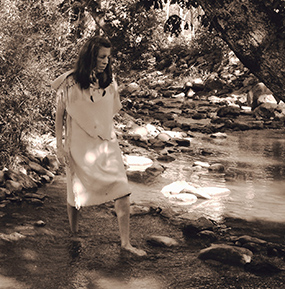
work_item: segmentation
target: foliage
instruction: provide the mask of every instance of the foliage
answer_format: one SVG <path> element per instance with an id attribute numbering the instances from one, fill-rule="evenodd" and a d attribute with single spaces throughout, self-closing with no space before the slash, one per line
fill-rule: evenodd
<path id="1" fill-rule="evenodd" d="M 204 43 L 199 42 L 199 48 L 188 45 L 189 41 L 182 37 L 176 38 L 171 45 L 163 31 L 165 20 L 165 14 L 161 9 L 164 3 L 156 4 L 152 1 L 150 6 L 146 9 L 142 2 L 148 1 L 129 0 L 119 1 L 112 0 L 108 1 L 58 0 L 5 0 L 0 8 L 1 17 L 0 22 L 0 63 L 1 67 L 0 76 L 0 169 L 9 164 L 12 158 L 25 149 L 24 137 L 25 133 L 36 131 L 42 134 L 49 132 L 54 133 L 55 103 L 55 93 L 51 90 L 50 83 L 54 78 L 72 67 L 78 52 L 85 39 L 96 32 L 97 26 L 92 12 L 104 19 L 105 23 L 104 31 L 109 35 L 114 47 L 114 70 L 118 72 L 154 68 L 159 58 L 164 57 L 174 61 L 186 54 L 193 53 L 203 47 Z M 179 4 L 186 3 L 192 3 L 196 1 L 171 1 Z"/>
<path id="2" fill-rule="evenodd" d="M 23 149 L 23 134 L 33 129 L 38 129 L 42 132 L 45 132 L 53 126 L 54 118 L 54 98 L 50 92 L 48 85 L 56 70 L 57 60 L 61 66 L 63 61 L 68 61 L 72 48 L 66 39 L 64 42 L 67 29 L 62 23 L 63 17 L 58 13 L 55 5 L 50 5 L 48 1 L 32 0 L 8 0 L 2 3 L 0 10 L 1 15 L 0 28 L 0 63 L 1 67 L 0 76 L 1 85 L 0 90 L 0 132 L 1 136 L 0 143 L 1 149 L 0 156 L 1 168 L 9 163 L 11 158 Z M 61 45 L 65 46 L 63 50 Z"/>
<path id="3" fill-rule="evenodd" d="M 123 69 L 145 69 L 148 65 L 146 54 L 152 50 L 153 41 L 153 35 L 154 31 L 159 24 L 157 20 L 157 14 L 153 11 L 147 11 L 138 4 L 136 0 L 127 0 L 119 6 L 117 2 L 113 0 L 108 2 L 108 6 L 105 11 L 104 18 L 106 31 L 114 46 L 114 54 L 119 62 L 120 68 Z"/>

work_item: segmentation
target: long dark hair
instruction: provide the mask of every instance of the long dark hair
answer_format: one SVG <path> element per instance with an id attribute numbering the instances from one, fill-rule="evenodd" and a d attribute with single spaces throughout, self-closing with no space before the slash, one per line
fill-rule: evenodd
<path id="1" fill-rule="evenodd" d="M 111 42 L 107 39 L 103 37 L 97 36 L 93 36 L 85 43 L 80 51 L 77 61 L 75 65 L 74 77 L 75 81 L 79 83 L 81 89 L 88 89 L 92 81 L 90 77 L 92 70 L 96 67 L 97 63 L 97 58 L 99 50 L 102 47 L 111 48 Z M 98 79 L 100 88 L 105 88 L 109 86 L 112 81 L 112 72 L 110 60 L 109 60 L 108 64 L 104 71 L 104 72 L 97 74 L 96 76 Z"/>

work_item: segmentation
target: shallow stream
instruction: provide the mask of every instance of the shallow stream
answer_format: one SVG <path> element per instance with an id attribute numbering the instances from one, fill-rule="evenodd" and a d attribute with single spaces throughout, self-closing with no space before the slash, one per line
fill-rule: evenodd
<path id="1" fill-rule="evenodd" d="M 227 134 L 227 138 L 212 138 L 203 134 L 196 134 L 191 141 L 191 149 L 187 152 L 175 154 L 175 161 L 163 164 L 166 168 L 163 174 L 153 182 L 144 184 L 131 182 L 133 201 L 142 203 L 151 201 L 156 204 L 170 207 L 188 212 L 195 217 L 203 215 L 219 221 L 224 216 L 230 216 L 250 220 L 258 219 L 276 222 L 285 222 L 285 130 L 257 130 L 256 131 L 232 132 Z M 199 200 L 193 204 L 188 205 L 183 202 L 170 202 L 161 192 L 162 187 L 176 181 L 186 181 L 202 187 L 220 187 L 227 188 L 232 192 L 228 195 L 217 197 L 210 200 Z M 223 164 L 225 168 L 225 173 L 217 173 L 204 169 L 198 170 L 192 166 L 195 161 L 206 162 L 210 164 L 217 163 Z"/>

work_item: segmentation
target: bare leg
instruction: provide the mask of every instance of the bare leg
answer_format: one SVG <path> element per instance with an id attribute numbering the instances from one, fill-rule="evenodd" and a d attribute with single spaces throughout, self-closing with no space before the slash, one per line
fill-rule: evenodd
<path id="1" fill-rule="evenodd" d="M 146 252 L 142 250 L 138 249 L 134 247 L 130 244 L 129 235 L 130 214 L 130 197 L 126 196 L 115 201 L 115 208 L 117 216 L 121 239 L 121 245 L 122 249 L 123 249 L 138 256 L 145 256 Z"/>
<path id="2" fill-rule="evenodd" d="M 67 203 L 67 211 L 69 220 L 70 228 L 72 233 L 77 233 L 78 231 L 78 226 L 79 212 L 76 208 L 72 206 Z"/>

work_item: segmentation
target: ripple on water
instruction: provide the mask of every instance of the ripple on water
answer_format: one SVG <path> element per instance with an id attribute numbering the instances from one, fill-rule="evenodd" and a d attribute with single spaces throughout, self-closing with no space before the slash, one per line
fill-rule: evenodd
<path id="1" fill-rule="evenodd" d="M 165 165 L 167 169 L 157 181 L 155 184 L 150 185 L 138 184 L 132 183 L 133 197 L 134 201 L 144 201 L 151 200 L 160 204 L 174 207 L 178 205 L 163 197 L 160 191 L 166 185 L 179 180 L 182 181 L 192 182 L 198 185 L 208 187 L 216 186 L 219 187 L 227 187 L 231 192 L 229 197 L 214 199 L 209 201 L 199 200 L 194 204 L 184 208 L 198 216 L 201 215 L 207 216 L 217 220 L 225 216 L 231 216 L 250 220 L 255 219 L 259 219 L 277 222 L 285 222 L 285 161 L 285 130 L 259 130 L 255 131 L 237 132 L 228 133 L 228 138 L 221 140 L 213 139 L 197 134 L 191 144 L 193 151 L 211 151 L 209 155 L 193 155 L 184 153 L 175 156 L 176 160 Z M 198 161 L 213 163 L 222 163 L 225 167 L 226 173 L 232 171 L 228 175 L 223 173 L 212 173 L 205 169 L 196 172 L 193 168 L 193 162 Z"/>

